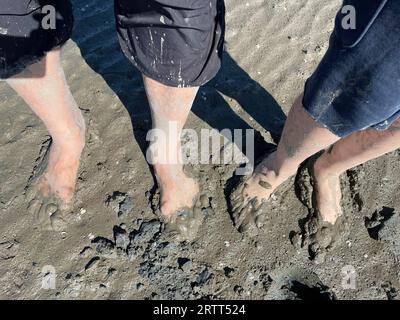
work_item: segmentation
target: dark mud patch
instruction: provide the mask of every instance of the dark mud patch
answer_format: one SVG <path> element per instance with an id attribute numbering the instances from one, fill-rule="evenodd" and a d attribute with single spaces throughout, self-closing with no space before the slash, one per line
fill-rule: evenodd
<path id="1" fill-rule="evenodd" d="M 117 215 L 120 219 L 126 216 L 132 212 L 134 208 L 134 204 L 132 198 L 128 195 L 125 193 L 117 191 L 116 191 L 109 195 L 108 194 L 106 201 L 105 200 L 106 205 L 112 209 Z"/>
<path id="2" fill-rule="evenodd" d="M 216 270 L 211 266 L 203 262 L 194 260 L 190 257 L 198 249 L 196 244 L 170 242 L 167 236 L 162 231 L 162 223 L 156 220 L 133 223 L 139 228 L 130 231 L 125 225 L 113 226 L 113 240 L 101 236 L 95 237 L 90 246 L 83 248 L 79 255 L 86 260 L 83 274 L 79 274 L 70 281 L 72 288 L 78 288 L 88 273 L 100 272 L 107 275 L 107 280 L 112 278 L 117 271 L 104 268 L 114 261 L 124 261 L 128 263 L 136 262 L 140 265 L 137 271 L 138 280 L 133 289 L 137 291 L 142 290 L 145 282 L 147 288 L 152 288 L 151 294 L 146 295 L 145 299 L 215 299 L 223 291 L 227 289 L 226 280 L 234 275 L 235 268 L 227 267 L 221 270 Z M 105 292 L 108 288 L 102 288 Z"/>
<path id="3" fill-rule="evenodd" d="M 267 295 L 267 299 L 280 300 L 288 300 L 323 301 L 328 301 L 337 300 L 335 295 L 328 286 L 324 285 L 316 274 L 306 269 L 290 269 L 277 272 L 270 276 L 273 281 Z"/>
<path id="4" fill-rule="evenodd" d="M 329 301 L 334 300 L 332 294 L 328 292 L 328 288 L 318 283 L 313 286 L 309 286 L 301 282 L 295 280 L 291 282 L 289 287 L 283 287 L 283 289 L 288 290 L 292 294 L 293 294 L 300 300 L 314 300 Z"/>
<path id="5" fill-rule="evenodd" d="M 370 218 L 368 217 L 365 218 L 365 226 L 367 229 L 369 236 L 373 239 L 377 241 L 381 241 L 388 244 L 390 249 L 395 256 L 395 258 L 398 262 L 400 259 L 400 215 L 392 208 L 387 207 L 383 207 L 380 211 L 375 211 Z"/>
<path id="6" fill-rule="evenodd" d="M 364 206 L 364 202 L 361 196 L 360 191 L 360 185 L 359 178 L 360 180 L 359 173 L 355 170 L 347 170 L 347 175 L 349 183 L 350 193 L 354 206 L 356 207 L 358 211 L 362 211 L 362 210 Z"/>
<path id="7" fill-rule="evenodd" d="M 387 282 L 382 285 L 382 288 L 385 292 L 388 300 L 394 300 L 398 299 L 399 295 L 398 290 L 389 282 Z"/>
<path id="8" fill-rule="evenodd" d="M 396 234 L 400 233 L 399 226 L 400 228 L 400 218 L 398 214 L 396 214 L 394 208 L 384 207 L 379 211 L 375 211 L 370 218 L 368 217 L 365 218 L 365 226 L 371 238 L 375 240 L 386 240 L 393 239 L 393 236 L 396 236 Z"/>

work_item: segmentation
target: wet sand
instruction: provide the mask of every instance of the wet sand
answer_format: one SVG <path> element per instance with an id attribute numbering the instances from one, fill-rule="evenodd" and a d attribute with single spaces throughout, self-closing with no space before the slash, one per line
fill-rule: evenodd
<path id="1" fill-rule="evenodd" d="M 41 149 L 48 139 L 46 129 L 20 98 L 4 83 L 0 85 L 0 299 L 184 299 L 208 298 L 229 299 L 397 299 L 399 290 L 400 212 L 399 152 L 395 152 L 350 171 L 343 177 L 343 209 L 349 221 L 349 228 L 333 251 L 327 254 L 325 262 L 317 265 L 309 260 L 307 249 L 293 246 L 289 238 L 293 231 L 298 231 L 309 211 L 296 196 L 294 178 L 278 189 L 269 205 L 269 213 L 264 229 L 256 238 L 250 239 L 237 232 L 228 213 L 226 195 L 237 165 L 189 165 L 187 170 L 200 180 L 208 198 L 210 210 L 204 209 L 205 222 L 200 231 L 198 240 L 191 244 L 174 244 L 163 237 L 153 206 L 154 180 L 145 158 L 146 143 L 145 138 L 151 123 L 146 97 L 140 75 L 122 56 L 114 29 L 112 1 L 74 0 L 76 23 L 73 39 L 63 48 L 63 62 L 71 89 L 87 121 L 88 135 L 79 175 L 78 188 L 70 226 L 64 233 L 41 231 L 27 210 L 24 191 Z M 328 40 L 340 1 L 296 0 L 257 0 L 249 1 L 227 0 L 227 49 L 222 70 L 216 79 L 201 89 L 186 127 L 199 131 L 205 128 L 226 129 L 256 129 L 256 148 L 259 155 L 269 150 L 277 141 L 289 108 L 327 49 Z M 48 270 L 56 273 L 56 289 L 46 290 L 42 288 L 42 282 L 49 277 Z M 349 274 L 356 282 L 345 282 Z"/>

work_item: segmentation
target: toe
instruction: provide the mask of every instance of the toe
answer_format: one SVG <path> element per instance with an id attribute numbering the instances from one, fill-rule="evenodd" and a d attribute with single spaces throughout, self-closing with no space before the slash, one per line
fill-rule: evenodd
<path id="1" fill-rule="evenodd" d="M 50 217 L 47 210 L 47 206 L 45 202 L 44 204 L 42 201 L 42 203 L 39 210 L 38 209 L 37 218 L 37 222 L 42 230 L 50 230 Z"/>
<path id="2" fill-rule="evenodd" d="M 41 208 L 42 202 L 37 199 L 34 199 L 30 201 L 28 205 L 28 212 L 36 217 L 37 217 L 38 213 L 39 212 Z"/>
<path id="3" fill-rule="evenodd" d="M 257 225 L 256 218 L 257 213 L 256 211 L 250 203 L 248 203 L 246 207 L 242 210 L 241 210 L 239 218 L 236 225 L 238 229 L 238 231 L 242 233 L 246 233 L 248 236 L 253 237 L 257 236 L 259 233 L 259 229 Z M 263 218 L 260 218 L 260 226 L 261 224 L 261 219 Z"/>
<path id="4" fill-rule="evenodd" d="M 326 256 L 326 251 L 318 251 L 315 256 L 313 260 L 314 263 L 317 264 L 321 264 L 325 262 Z"/>
<path id="5" fill-rule="evenodd" d="M 232 215 L 235 221 L 240 215 L 240 213 L 244 208 L 245 203 L 244 199 L 241 201 L 237 201 L 239 202 L 235 203 L 232 209 Z"/>
<path id="6" fill-rule="evenodd" d="M 46 210 L 46 215 L 50 217 L 58 211 L 58 207 L 57 205 L 53 203 L 49 203 L 48 205 L 47 203 Z"/>
<path id="7" fill-rule="evenodd" d="M 235 225 L 238 228 L 242 225 L 248 213 L 249 207 L 251 205 L 247 204 L 245 207 L 243 204 L 243 206 L 237 209 L 234 213 L 233 217 Z"/>
<path id="8" fill-rule="evenodd" d="M 258 213 L 258 214 L 255 219 L 255 224 L 259 230 L 260 229 L 263 227 L 264 227 L 266 220 L 266 215 L 259 212 Z"/>
<path id="9" fill-rule="evenodd" d="M 205 217 L 201 214 L 201 210 L 197 208 L 191 209 L 185 208 L 177 211 L 173 216 L 171 220 L 167 223 L 165 232 L 166 231 L 167 235 L 175 241 L 178 242 L 190 241 L 190 242 L 195 240 L 201 225 L 202 225 Z"/>
<path id="10" fill-rule="evenodd" d="M 56 211 L 56 212 L 52 214 L 49 218 L 50 219 L 51 229 L 58 232 L 63 231 L 66 229 L 66 223 L 62 216 L 61 211 Z"/>
<path id="11" fill-rule="evenodd" d="M 326 248 L 330 246 L 332 242 L 332 234 L 330 229 L 325 227 L 321 229 L 318 235 L 318 241 L 322 247 Z"/>

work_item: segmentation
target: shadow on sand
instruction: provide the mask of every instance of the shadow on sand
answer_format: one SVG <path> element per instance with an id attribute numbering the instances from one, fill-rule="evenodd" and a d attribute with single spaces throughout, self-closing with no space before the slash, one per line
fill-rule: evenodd
<path id="1" fill-rule="evenodd" d="M 121 52 L 116 34 L 112 1 L 74 0 L 75 27 L 72 38 L 80 49 L 82 56 L 90 67 L 97 73 L 101 75 L 109 87 L 114 91 L 130 114 L 133 126 L 133 134 L 144 154 L 147 148 L 146 135 L 151 123 L 151 116 L 140 73 L 131 65 Z M 225 100 L 221 94 L 236 100 L 249 115 L 271 134 L 276 143 L 278 140 L 286 117 L 281 108 L 272 96 L 259 84 L 250 77 L 232 58 L 229 54 L 225 53 L 222 68 L 216 78 L 200 89 L 199 93 L 192 109 L 193 113 L 217 130 L 228 129 L 252 129 L 249 124 L 236 114 Z M 256 132 L 256 159 L 272 147 L 262 139 L 261 134 Z"/>

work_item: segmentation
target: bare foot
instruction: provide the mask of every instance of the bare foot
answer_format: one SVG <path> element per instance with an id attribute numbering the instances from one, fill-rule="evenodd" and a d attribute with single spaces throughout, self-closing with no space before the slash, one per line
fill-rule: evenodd
<path id="1" fill-rule="evenodd" d="M 201 212 L 201 206 L 199 203 L 199 195 L 200 189 L 197 181 L 186 176 L 183 171 L 172 174 L 175 171 L 167 166 L 157 166 L 156 170 L 157 174 L 157 179 L 160 187 L 161 193 L 160 209 L 162 217 L 167 226 L 166 231 L 171 236 L 177 241 L 190 241 L 194 240 L 202 223 L 204 218 Z"/>
<path id="2" fill-rule="evenodd" d="M 236 226 L 240 232 L 245 232 L 252 236 L 257 235 L 259 230 L 264 224 L 266 212 L 263 211 L 263 204 L 268 201 L 270 197 L 277 187 L 284 181 L 277 176 L 274 170 L 271 169 L 271 159 L 273 159 L 274 153 L 273 153 L 260 163 L 255 170 L 252 176 L 245 181 L 239 184 L 230 197 L 233 214 L 233 218 Z"/>
<path id="3" fill-rule="evenodd" d="M 338 218 L 342 215 L 341 202 L 342 197 L 340 181 L 340 173 L 331 172 L 326 169 L 324 162 L 324 157 L 322 156 L 314 163 L 314 180 L 315 202 L 316 208 L 323 221 L 327 222 L 334 225 Z"/>
<path id="4" fill-rule="evenodd" d="M 83 134 L 79 133 L 72 139 L 67 139 L 61 144 L 53 143 L 49 140 L 43 147 L 32 177 L 28 183 L 27 187 L 28 191 L 29 209 L 34 214 L 36 219 L 44 229 L 58 230 L 63 228 L 62 213 L 68 209 L 72 202 L 74 195 L 81 155 L 84 145 L 84 139 Z"/>
<path id="5" fill-rule="evenodd" d="M 199 193 L 199 185 L 195 180 L 188 177 L 182 172 L 173 175 L 167 166 L 159 166 L 156 168 L 157 178 L 161 192 L 160 211 L 165 221 L 170 221 L 175 213 L 180 209 L 193 207 L 195 200 Z"/>
<path id="6" fill-rule="evenodd" d="M 342 213 L 341 204 L 341 196 L 340 175 L 327 170 L 327 166 L 325 162 L 324 155 L 315 160 L 315 157 L 309 160 L 299 172 L 296 183 L 299 190 L 301 200 L 309 208 L 309 214 L 304 223 L 303 229 L 301 233 L 293 233 L 291 241 L 296 246 L 307 247 L 309 256 L 311 260 L 318 264 L 325 261 L 326 254 L 334 248 L 340 237 L 344 234 L 347 227 L 347 222 Z"/>

